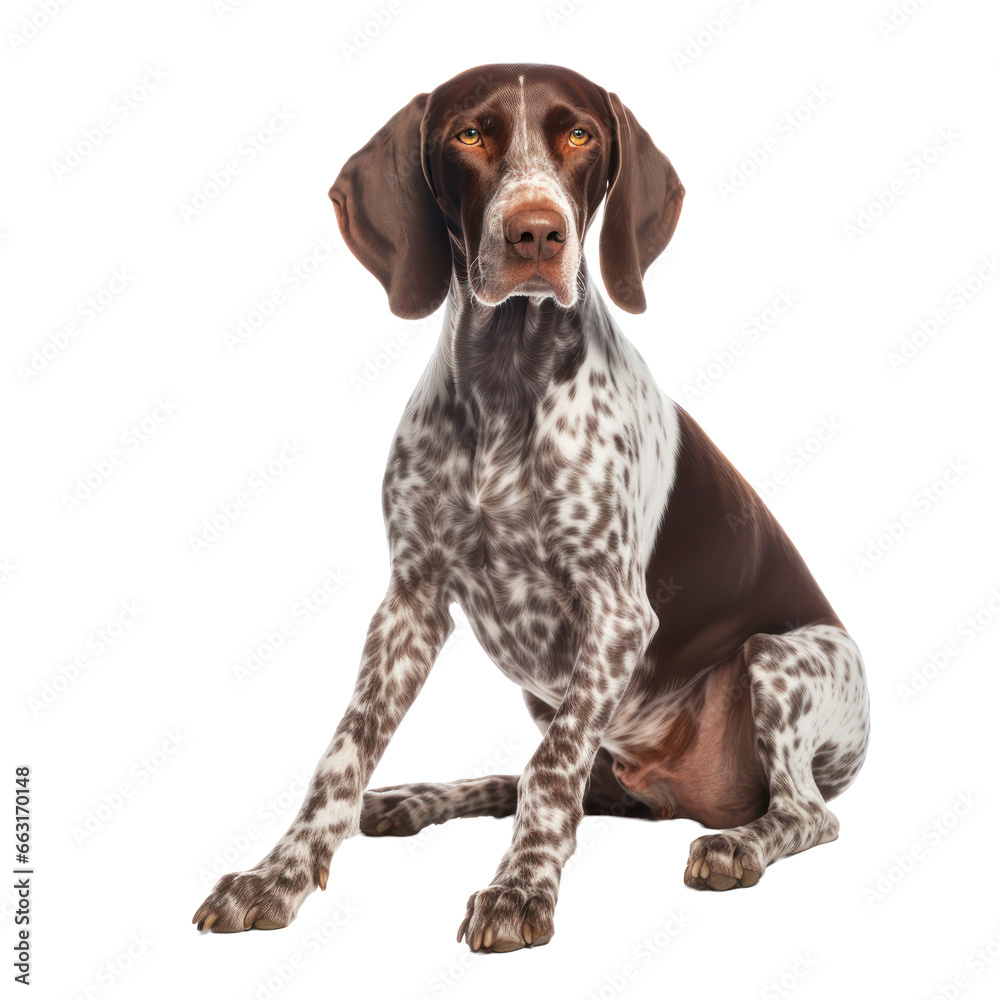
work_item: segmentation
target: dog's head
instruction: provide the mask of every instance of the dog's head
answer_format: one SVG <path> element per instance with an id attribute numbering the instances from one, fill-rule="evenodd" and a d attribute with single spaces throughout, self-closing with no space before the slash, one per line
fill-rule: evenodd
<path id="1" fill-rule="evenodd" d="M 576 303 L 584 234 L 603 198 L 607 197 L 600 239 L 601 272 L 610 298 L 624 310 L 637 313 L 646 309 L 641 276 L 671 240 L 685 192 L 670 162 L 617 96 L 562 67 L 528 64 L 496 64 L 465 71 L 428 94 L 417 95 L 348 160 L 330 191 L 344 239 L 361 262 L 385 287 L 393 313 L 404 318 L 420 318 L 433 312 L 447 295 L 453 264 L 478 302 L 494 306 L 512 295 L 550 296 L 567 309 Z"/>

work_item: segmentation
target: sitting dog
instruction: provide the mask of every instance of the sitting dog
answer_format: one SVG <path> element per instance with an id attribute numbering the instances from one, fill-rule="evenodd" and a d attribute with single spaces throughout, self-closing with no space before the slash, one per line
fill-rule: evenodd
<path id="1" fill-rule="evenodd" d="M 825 803 L 850 785 L 863 763 L 869 734 L 867 689 L 861 655 L 791 543 L 757 495 L 686 412 L 666 398 L 609 313 L 583 262 L 583 236 L 603 200 L 599 266 L 609 297 L 627 313 L 645 310 L 642 275 L 671 239 L 685 194 L 674 168 L 618 97 L 568 69 L 530 63 L 475 68 L 412 100 L 346 163 L 330 192 L 346 244 L 386 290 L 391 311 L 403 318 L 425 317 L 446 302 L 441 340 L 401 419 L 389 456 L 381 495 L 392 564 L 388 589 L 370 624 L 353 695 L 289 830 L 254 869 L 224 876 L 193 917 L 200 930 L 227 931 L 285 926 L 314 887 L 325 888 L 334 849 L 360 828 L 367 835 L 406 835 L 455 817 L 514 815 L 512 840 L 490 885 L 471 896 L 459 933 L 474 951 L 508 951 L 549 941 L 560 876 L 584 814 L 614 813 L 653 819 L 686 817 L 718 830 L 693 842 L 683 878 L 692 888 L 720 890 L 754 885 L 773 861 L 837 838 L 838 822 Z M 450 603 L 458 602 L 487 655 L 517 684 L 543 736 L 522 774 L 365 791 L 373 770 L 451 631 Z"/>

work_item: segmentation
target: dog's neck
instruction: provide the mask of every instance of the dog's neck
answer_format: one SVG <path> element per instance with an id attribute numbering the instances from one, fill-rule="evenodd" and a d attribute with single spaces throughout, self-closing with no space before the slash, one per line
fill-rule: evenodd
<path id="1" fill-rule="evenodd" d="M 572 381 L 588 352 L 596 349 L 605 354 L 620 335 L 598 291 L 581 264 L 576 304 L 566 309 L 553 299 L 515 295 L 494 306 L 484 305 L 472 295 L 466 283 L 453 274 L 446 307 L 440 347 L 445 370 L 458 402 L 465 405 L 476 424 L 497 420 L 514 428 L 532 424 L 539 404 L 553 385 Z"/>

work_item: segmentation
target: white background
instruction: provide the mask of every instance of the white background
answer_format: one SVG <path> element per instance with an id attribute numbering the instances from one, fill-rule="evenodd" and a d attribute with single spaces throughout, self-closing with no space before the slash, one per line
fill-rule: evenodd
<path id="1" fill-rule="evenodd" d="M 404 0 L 363 40 L 373 3 L 98 3 L 10 5 L 3 14 L 2 298 L 0 604 L 4 643 L 5 788 L 18 764 L 32 765 L 33 981 L 42 997 L 398 997 L 840 996 L 995 996 L 1000 971 L 974 954 L 1000 955 L 995 897 L 997 651 L 996 361 L 998 217 L 996 7 L 986 2 L 881 2 L 625 4 L 497 4 Z M 384 589 L 388 567 L 379 504 L 381 469 L 399 413 L 432 350 L 440 320 L 409 324 L 390 316 L 381 287 L 342 246 L 326 192 L 344 160 L 413 95 L 474 64 L 518 60 L 567 64 L 619 94 L 676 165 L 688 193 L 675 239 L 646 280 L 648 312 L 618 319 L 668 393 L 685 405 L 769 502 L 865 653 L 872 696 L 873 743 L 862 776 L 835 805 L 841 840 L 775 865 L 753 892 L 693 893 L 680 878 L 696 824 L 584 820 L 579 854 L 565 874 L 551 945 L 506 956 L 473 956 L 453 939 L 470 893 L 488 884 L 509 836 L 510 820 L 468 819 L 411 840 L 351 839 L 335 858 L 328 892 L 310 897 L 287 930 L 200 936 L 188 921 L 219 873 L 254 865 L 288 824 L 350 693 L 367 622 Z M 518 695 L 460 626 L 376 772 L 374 785 L 519 770 L 538 740 Z M 293 439 L 300 453 L 200 555 L 190 539 Z M 233 670 L 285 620 L 295 627 L 280 649 L 242 683 Z M 223 340 L 276 288 L 285 301 L 234 351 Z M 753 341 L 742 331 L 784 291 L 795 304 Z M 12 976 L 13 893 L 0 889 L 5 977 Z M 89 474 L 98 485 L 81 503 L 66 500 Z M 232 159 L 240 169 L 220 192 L 211 183 Z M 124 461 L 105 477 L 96 469 L 117 449 Z M 105 118 L 110 127 L 86 156 L 88 135 Z M 310 276 L 294 290 L 282 277 L 296 267 Z M 280 132 L 262 132 L 278 111 L 291 120 Z M 293 609 L 318 589 L 308 621 Z M 10 817 L 2 862 L 13 867 Z M 111 286 L 98 313 L 86 301 Z M 938 309 L 940 333 L 920 333 Z"/>

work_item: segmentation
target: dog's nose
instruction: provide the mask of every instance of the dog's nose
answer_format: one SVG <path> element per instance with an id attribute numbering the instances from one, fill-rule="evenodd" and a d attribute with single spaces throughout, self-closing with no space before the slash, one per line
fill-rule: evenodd
<path id="1" fill-rule="evenodd" d="M 563 216 L 555 211 L 540 209 L 528 209 L 509 216 L 504 224 L 505 237 L 522 257 L 539 261 L 551 259 L 559 253 L 565 240 L 566 225 Z"/>

